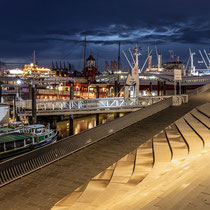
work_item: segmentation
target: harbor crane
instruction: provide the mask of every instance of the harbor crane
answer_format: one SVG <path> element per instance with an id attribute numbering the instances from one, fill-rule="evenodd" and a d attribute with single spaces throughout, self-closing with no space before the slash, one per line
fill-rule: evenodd
<path id="1" fill-rule="evenodd" d="M 204 57 L 200 49 L 199 52 L 204 63 L 207 69 L 209 69 L 210 67 L 210 60 L 208 55 L 205 49 L 204 52 L 204 53 L 206 57 L 206 60 Z M 207 62 L 206 61 L 207 58 Z M 208 62 L 208 64 L 206 63 Z"/>

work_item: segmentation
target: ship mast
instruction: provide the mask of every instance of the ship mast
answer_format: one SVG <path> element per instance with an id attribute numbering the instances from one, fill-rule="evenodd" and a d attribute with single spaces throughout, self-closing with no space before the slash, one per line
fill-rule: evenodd
<path id="1" fill-rule="evenodd" d="M 33 62 L 35 66 L 36 63 L 36 51 L 34 49 L 33 58 Z"/>
<path id="2" fill-rule="evenodd" d="M 120 70 L 120 43 L 119 41 L 119 45 L 118 58 L 118 73 Z"/>
<path id="3" fill-rule="evenodd" d="M 84 43 L 84 69 L 82 70 L 85 70 L 86 60 L 86 36 L 85 34 Z"/>
<path id="4" fill-rule="evenodd" d="M 195 53 L 190 50 L 192 49 L 189 49 L 190 54 L 191 66 L 190 71 L 191 69 L 191 74 L 195 75 L 193 74 L 195 74 L 195 69 L 193 57 L 195 54 Z"/>

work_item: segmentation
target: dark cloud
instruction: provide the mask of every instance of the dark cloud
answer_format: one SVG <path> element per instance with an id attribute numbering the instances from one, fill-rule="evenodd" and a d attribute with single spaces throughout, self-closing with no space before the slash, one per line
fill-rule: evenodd
<path id="1" fill-rule="evenodd" d="M 37 0 L 32 5 L 32 1 L 21 0 L 17 1 L 13 0 L 1 0 L 0 25 L 1 25 L 0 36 L 0 59 L 11 60 L 21 56 L 24 58 L 35 49 L 41 51 L 40 58 L 44 62 L 59 58 L 65 57 L 65 53 L 74 52 L 73 54 L 78 56 L 83 45 L 84 36 L 86 35 L 88 43 L 93 50 L 97 49 L 101 57 L 105 57 L 110 54 L 110 58 L 114 56 L 117 44 L 119 41 L 125 46 L 132 45 L 136 43 L 140 43 L 144 45 L 153 45 L 157 44 L 169 47 L 176 47 L 182 44 L 192 48 L 209 46 L 210 40 L 210 15 L 209 11 L 210 5 L 210 0 L 179 0 L 173 1 L 163 0 L 159 1 L 155 0 L 146 1 L 140 0 L 133 0 L 130 2 L 127 0 L 108 0 L 104 1 L 92 0 L 87 1 L 67 0 Z"/>

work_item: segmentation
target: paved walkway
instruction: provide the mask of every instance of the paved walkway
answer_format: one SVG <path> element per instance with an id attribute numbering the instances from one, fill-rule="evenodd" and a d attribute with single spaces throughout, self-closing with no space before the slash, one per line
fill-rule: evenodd
<path id="1" fill-rule="evenodd" d="M 120 159 L 124 156 L 132 151 L 179 118 L 196 107 L 207 102 L 210 98 L 210 91 L 208 91 L 192 98 L 188 104 L 185 104 L 180 107 L 171 107 L 158 113 L 119 132 L 93 145 L 44 168 L 23 178 L 0 189 L 0 209 L 49 209 L 57 202 L 83 184 Z"/>
<path id="2" fill-rule="evenodd" d="M 208 188 L 210 177 L 210 170 L 206 170 L 210 167 L 210 117 L 210 103 L 206 103 L 198 108 L 194 109 L 179 119 L 162 131 L 157 134 L 151 139 L 144 143 L 132 152 L 128 154 L 93 178 L 87 183 L 83 185 L 57 203 L 52 210 L 84 209 L 91 210 L 104 210 L 150 209 L 199 209 L 202 205 L 202 209 L 209 209 L 210 191 Z M 208 200 L 202 201 L 198 196 L 203 193 Z M 192 206 L 192 200 L 195 204 Z"/>

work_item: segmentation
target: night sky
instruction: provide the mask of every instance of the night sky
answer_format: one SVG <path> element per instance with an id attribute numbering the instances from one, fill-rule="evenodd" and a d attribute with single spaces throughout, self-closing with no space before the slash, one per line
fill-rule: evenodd
<path id="1" fill-rule="evenodd" d="M 0 0 L 0 23 L 1 27 L 0 34 L 0 60 L 6 62 L 31 62 L 33 50 L 36 50 L 38 63 L 49 67 L 52 61 L 68 61 L 74 64 L 77 69 L 81 70 L 83 65 L 83 55 L 84 35 L 87 34 L 87 54 L 92 53 L 98 61 L 100 70 L 104 70 L 105 66 L 103 62 L 117 59 L 118 49 L 118 42 L 121 41 L 122 49 L 126 50 L 133 47 L 136 43 L 143 47 L 141 61 L 143 62 L 147 53 L 147 47 L 154 48 L 157 44 L 158 51 L 163 54 L 163 60 L 166 61 L 170 60 L 169 50 L 174 50 L 175 54 L 180 56 L 180 59 L 186 62 L 189 55 L 189 46 L 200 59 L 197 49 L 210 49 L 210 0 L 107 0 L 105 1 L 99 0 L 38 0 L 34 1 L 24 0 Z M 122 53 L 122 68 L 126 69 L 127 65 Z"/>

